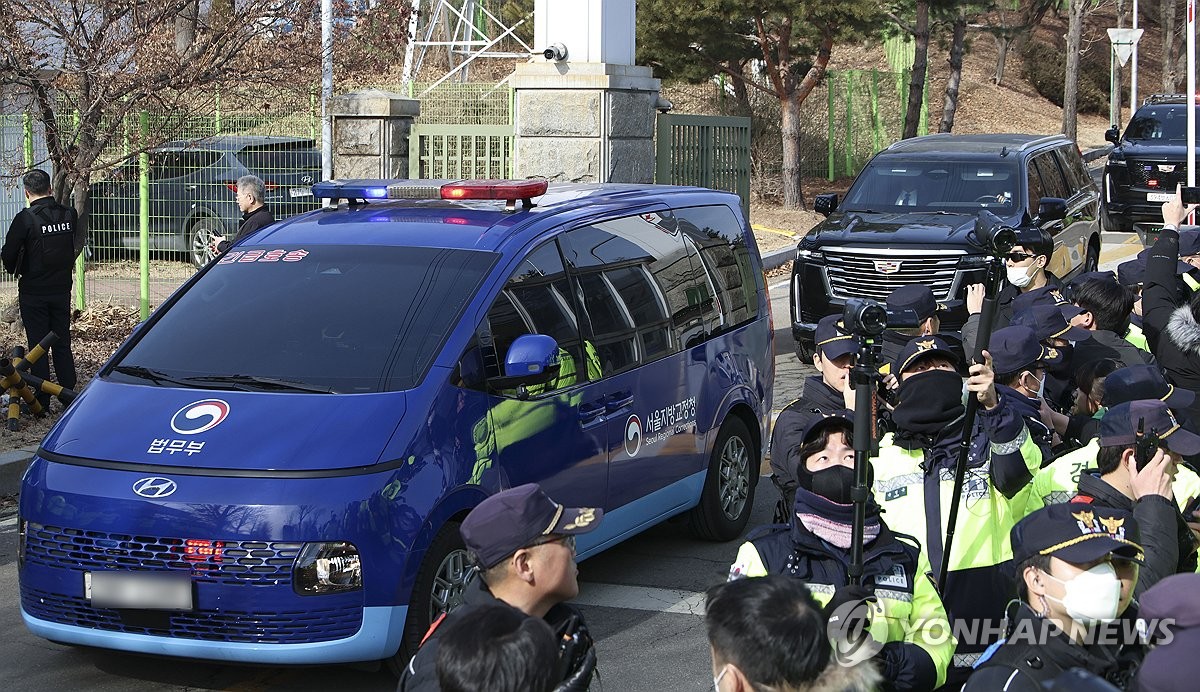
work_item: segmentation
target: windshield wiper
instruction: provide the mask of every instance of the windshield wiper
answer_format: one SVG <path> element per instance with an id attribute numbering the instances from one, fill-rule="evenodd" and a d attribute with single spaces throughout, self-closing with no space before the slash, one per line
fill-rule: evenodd
<path id="1" fill-rule="evenodd" d="M 195 387 L 195 385 L 187 381 L 169 376 L 162 372 L 141 366 L 129 366 L 124 365 L 113 367 L 113 371 L 123 374 L 142 379 L 150 380 L 156 384 L 168 383 L 175 384 L 187 387 Z"/>
<path id="2" fill-rule="evenodd" d="M 188 382 L 194 385 L 211 383 L 216 384 L 227 384 L 244 391 L 261 391 L 265 389 L 272 389 L 298 391 L 329 394 L 337 393 L 334 389 L 300 382 L 269 377 L 239 374 L 231 375 L 197 376 L 185 378 Z"/>

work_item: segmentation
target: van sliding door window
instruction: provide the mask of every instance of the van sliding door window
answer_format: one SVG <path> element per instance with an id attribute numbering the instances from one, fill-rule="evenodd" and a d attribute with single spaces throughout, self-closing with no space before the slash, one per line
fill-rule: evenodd
<path id="1" fill-rule="evenodd" d="M 741 225 L 731 210 L 724 206 L 707 206 L 679 209 L 674 211 L 681 234 L 694 250 L 691 256 L 694 262 L 699 262 L 707 278 L 707 283 L 699 289 L 712 291 L 710 296 L 701 296 L 699 302 L 711 298 L 717 310 L 708 326 L 709 337 L 757 319 L 759 310 L 759 295 L 763 289 L 761 275 L 755 271 L 747 241 Z"/>

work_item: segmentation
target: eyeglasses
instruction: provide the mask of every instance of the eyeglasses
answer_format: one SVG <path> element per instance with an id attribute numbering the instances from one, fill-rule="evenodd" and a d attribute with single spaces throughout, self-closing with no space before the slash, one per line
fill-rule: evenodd
<path id="1" fill-rule="evenodd" d="M 1006 259 L 1013 262 L 1021 262 L 1037 256 L 1032 254 L 1017 252 L 1012 252 L 1005 255 Z"/>
<path id="2" fill-rule="evenodd" d="M 531 543 L 525 547 L 529 548 L 552 543 L 560 543 L 575 553 L 576 545 L 575 535 L 550 535 L 538 539 Z"/>

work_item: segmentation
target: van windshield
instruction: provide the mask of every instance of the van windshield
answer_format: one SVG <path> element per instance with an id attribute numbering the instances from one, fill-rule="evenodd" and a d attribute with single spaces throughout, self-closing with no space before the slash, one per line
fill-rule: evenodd
<path id="1" fill-rule="evenodd" d="M 442 248 L 362 246 L 265 246 L 241 247 L 225 255 L 142 334 L 129 351 L 104 374 L 113 379 L 175 386 L 252 391 L 358 393 L 410 389 L 421 380 L 497 257 L 494 253 Z"/>
<path id="2" fill-rule="evenodd" d="M 838 211 L 915 212 L 941 211 L 973 214 L 984 208 L 1010 210 L 1015 208 L 1016 197 L 1021 190 L 1016 163 L 996 161 L 983 162 L 942 160 L 932 161 L 907 160 L 899 162 L 895 156 L 879 157 L 861 172 Z"/>

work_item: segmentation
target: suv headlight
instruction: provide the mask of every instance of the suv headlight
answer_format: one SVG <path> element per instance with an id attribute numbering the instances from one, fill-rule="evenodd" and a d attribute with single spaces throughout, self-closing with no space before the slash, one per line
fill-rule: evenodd
<path id="1" fill-rule="evenodd" d="M 1108 154 L 1107 164 L 1112 165 L 1125 165 L 1125 159 L 1124 152 L 1119 149 L 1115 149 Z"/>
<path id="2" fill-rule="evenodd" d="M 822 259 L 823 256 L 820 250 L 814 250 L 802 248 L 797 250 L 797 258 L 800 259 L 807 260 Z"/>
<path id="3" fill-rule="evenodd" d="M 336 593 L 360 589 L 362 585 L 362 575 L 361 558 L 355 546 L 346 542 L 306 543 L 295 562 L 293 569 L 293 585 L 296 592 L 301 595 L 314 595 Z"/>

